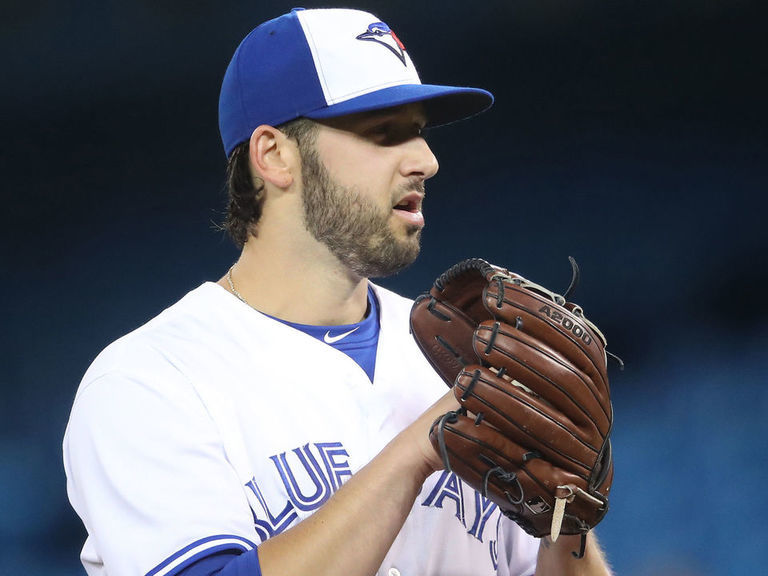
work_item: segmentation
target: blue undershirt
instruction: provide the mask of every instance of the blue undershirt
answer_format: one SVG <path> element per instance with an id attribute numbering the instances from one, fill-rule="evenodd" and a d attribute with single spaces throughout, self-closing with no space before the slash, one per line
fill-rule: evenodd
<path id="1" fill-rule="evenodd" d="M 374 378 L 377 347 L 380 328 L 379 309 L 378 302 L 370 285 L 368 291 L 368 310 L 365 318 L 360 323 L 334 326 L 318 326 L 299 324 L 276 319 L 319 340 L 348 355 L 364 370 L 372 383 Z M 258 548 L 246 552 L 234 551 L 224 551 L 202 557 L 178 572 L 176 576 L 262 576 L 258 558 Z"/>
<path id="2" fill-rule="evenodd" d="M 368 311 L 365 318 L 360 323 L 332 326 L 318 326 L 294 323 L 276 319 L 281 322 L 326 343 L 349 356 L 365 371 L 372 383 L 374 378 L 376 355 L 380 326 L 378 302 L 370 285 L 368 291 Z"/>

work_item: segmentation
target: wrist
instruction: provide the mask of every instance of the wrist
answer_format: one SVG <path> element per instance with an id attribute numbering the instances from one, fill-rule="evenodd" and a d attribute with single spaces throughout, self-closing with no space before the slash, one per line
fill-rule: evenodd
<path id="1" fill-rule="evenodd" d="M 610 576 L 611 572 L 601 549 L 593 532 L 589 532 L 585 535 L 561 535 L 554 543 L 549 536 L 541 537 L 536 572 L 537 576 L 554 575 L 561 576 L 565 575 L 586 574 L 593 576 Z"/>

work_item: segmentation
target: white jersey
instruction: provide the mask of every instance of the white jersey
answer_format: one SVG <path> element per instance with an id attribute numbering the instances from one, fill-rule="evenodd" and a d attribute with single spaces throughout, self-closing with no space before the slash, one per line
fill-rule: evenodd
<path id="1" fill-rule="evenodd" d="M 289 528 L 318 509 L 341 484 L 374 457 L 397 434 L 445 392 L 445 384 L 424 359 L 407 330 L 411 301 L 376 286 L 381 326 L 373 384 L 354 360 L 328 345 L 245 305 L 215 283 L 205 283 L 142 327 L 108 346 L 91 365 L 79 387 L 64 440 L 64 458 L 69 498 L 89 533 L 80 557 L 89 575 L 171 575 L 203 556 L 222 550 L 250 550 L 266 539 Z M 429 477 L 377 574 L 411 576 L 520 576 L 534 573 L 538 542 L 500 514 L 497 507 L 451 473 L 438 472 Z"/>

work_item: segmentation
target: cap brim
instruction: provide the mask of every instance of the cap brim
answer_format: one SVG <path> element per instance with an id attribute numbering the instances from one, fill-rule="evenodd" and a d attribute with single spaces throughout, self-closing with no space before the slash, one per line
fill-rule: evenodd
<path id="1" fill-rule="evenodd" d="M 393 107 L 418 102 L 424 103 L 428 127 L 440 126 L 471 117 L 490 108 L 494 100 L 490 92 L 477 88 L 414 84 L 408 84 L 386 88 L 307 113 L 302 115 L 312 119 L 322 119 Z"/>

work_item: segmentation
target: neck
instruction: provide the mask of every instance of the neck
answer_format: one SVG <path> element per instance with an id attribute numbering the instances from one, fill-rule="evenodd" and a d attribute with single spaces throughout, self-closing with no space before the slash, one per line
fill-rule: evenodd
<path id="1" fill-rule="evenodd" d="M 363 319 L 367 306 L 367 279 L 351 275 L 329 254 L 313 258 L 290 258 L 287 253 L 283 259 L 254 239 L 250 239 L 244 248 L 239 259 L 232 267 L 230 277 L 235 290 L 246 303 L 261 312 L 291 322 L 315 325 L 328 325 L 351 324 Z M 232 293 L 227 275 L 217 282 Z"/>

